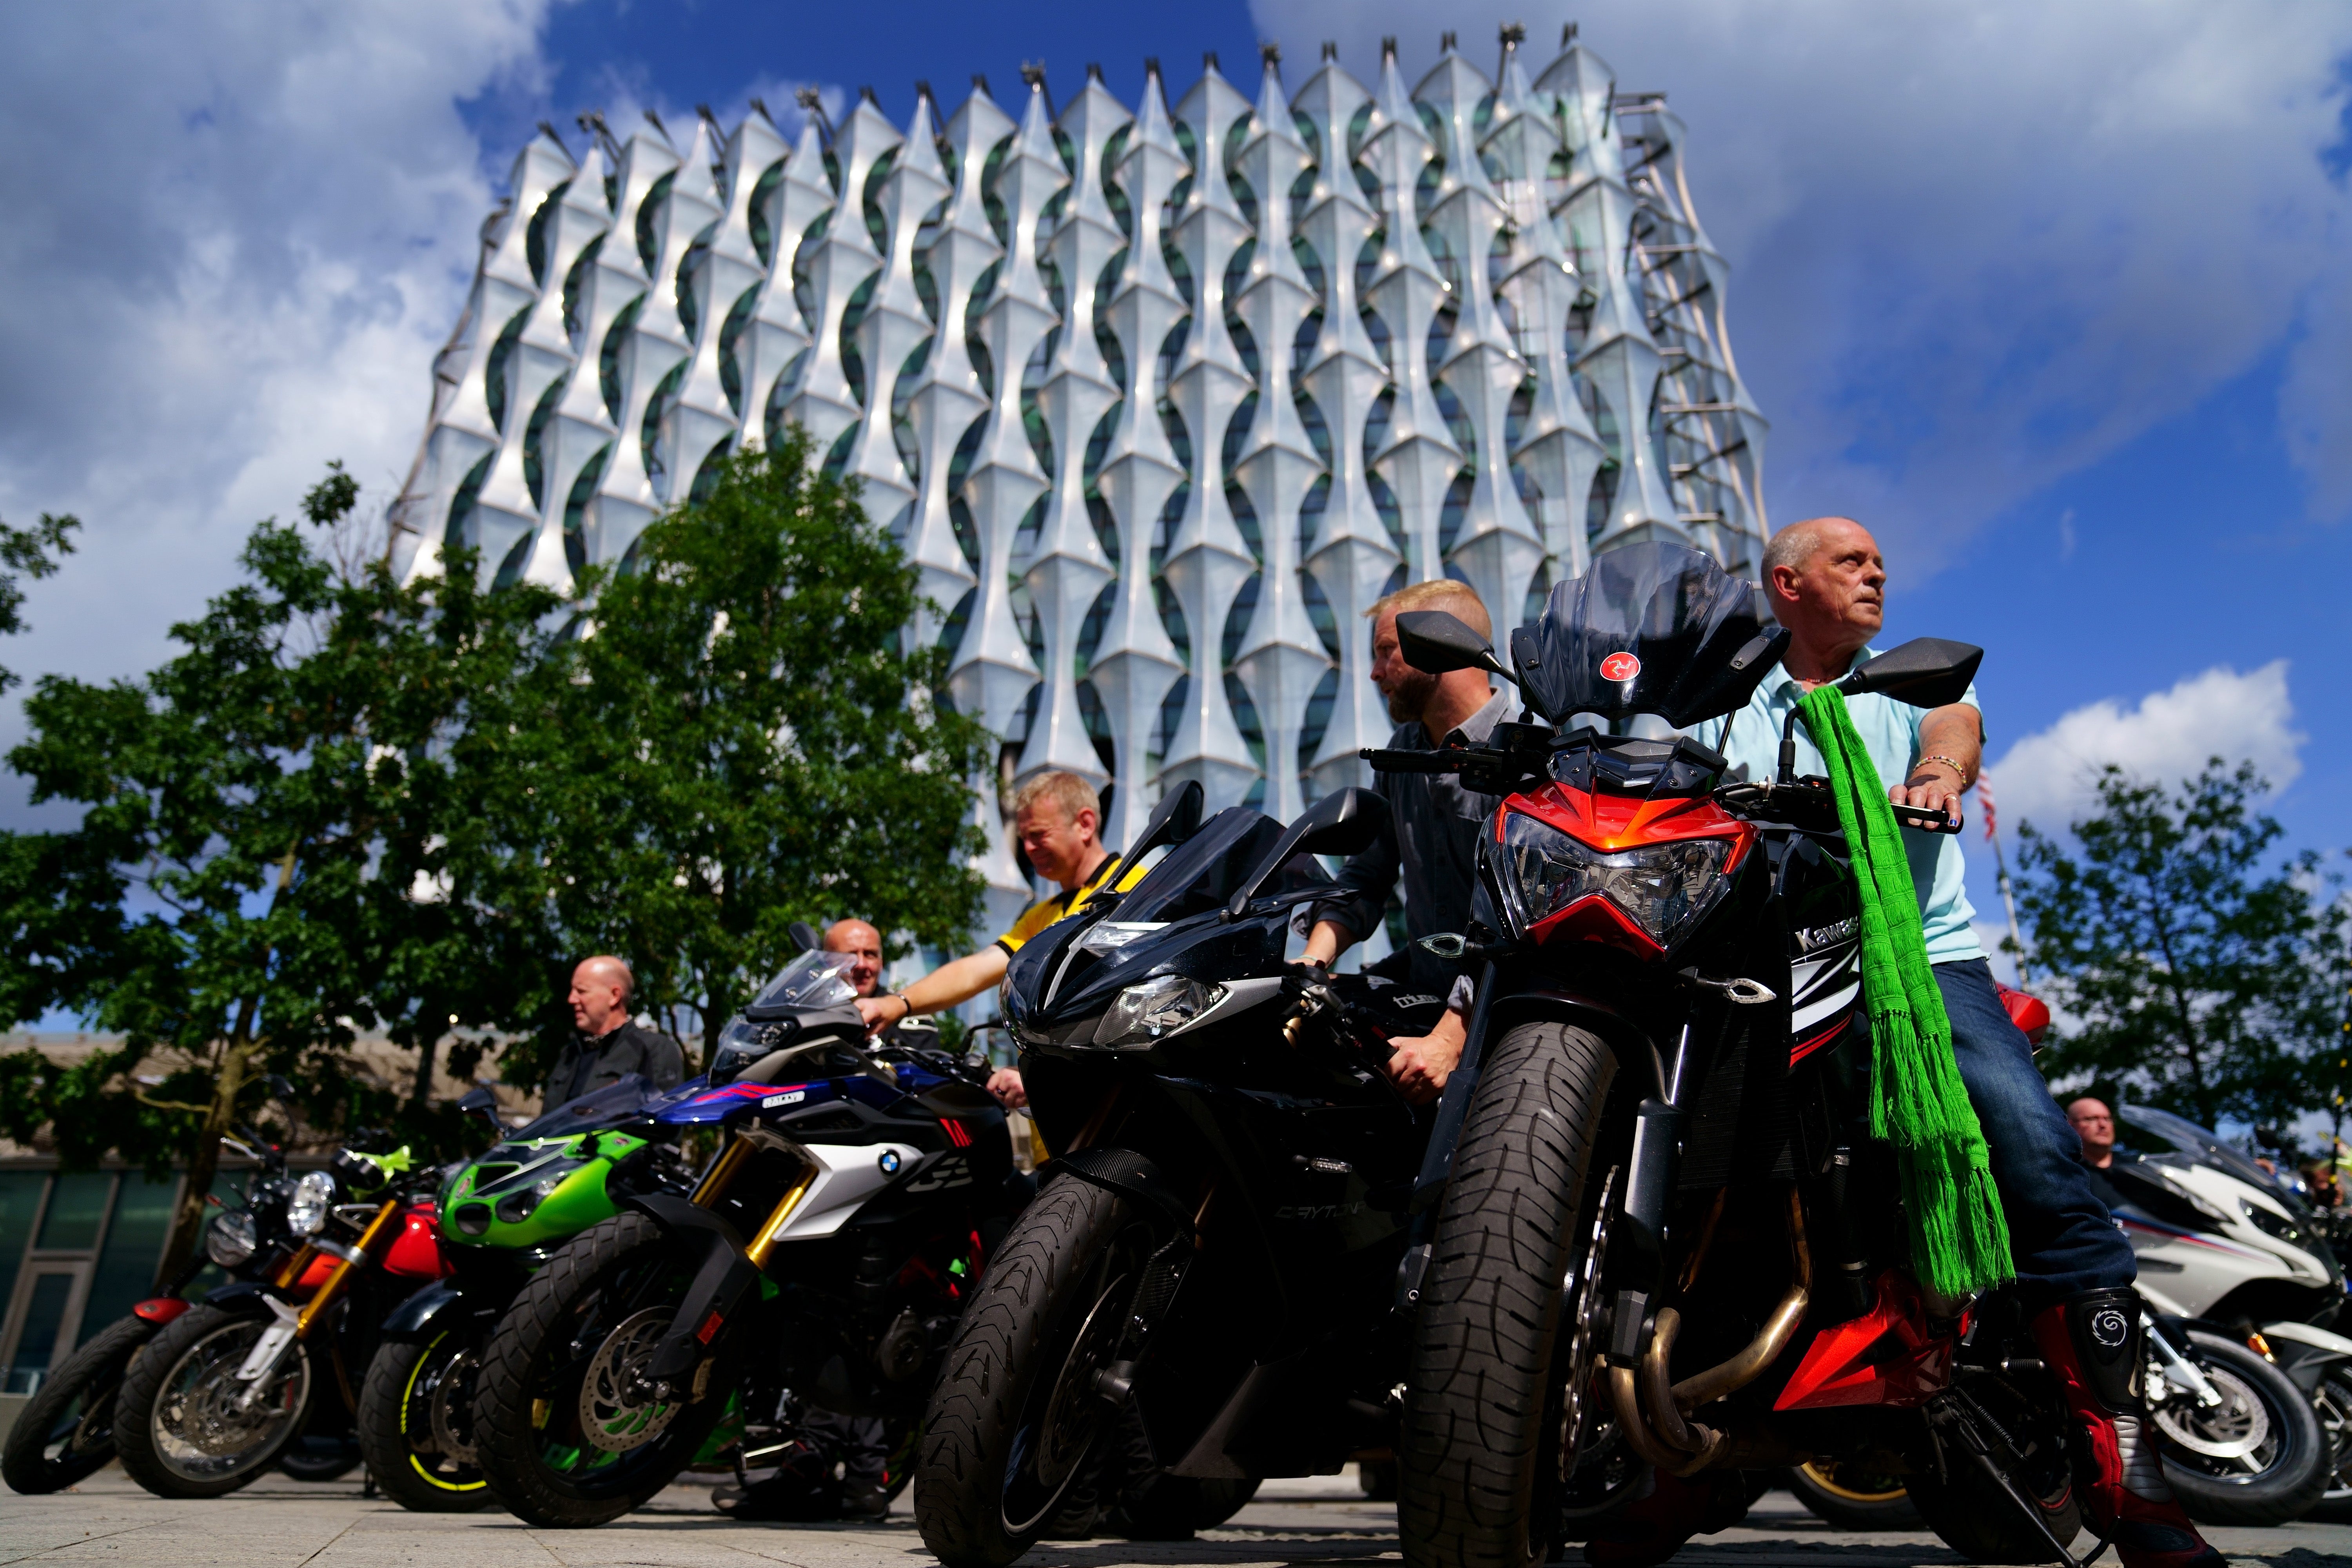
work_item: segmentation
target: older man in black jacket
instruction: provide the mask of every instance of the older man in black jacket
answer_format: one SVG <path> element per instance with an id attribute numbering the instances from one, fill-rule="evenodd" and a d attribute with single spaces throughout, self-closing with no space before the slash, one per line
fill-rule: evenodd
<path id="1" fill-rule="evenodd" d="M 635 984 L 627 964 L 616 956 L 598 955 L 584 960 L 575 968 L 568 997 L 577 1033 L 559 1055 L 546 1082 L 542 1106 L 548 1110 L 614 1084 L 629 1074 L 641 1074 L 661 1089 L 676 1087 L 684 1076 L 682 1047 L 665 1035 L 637 1026 L 629 1020 Z"/>

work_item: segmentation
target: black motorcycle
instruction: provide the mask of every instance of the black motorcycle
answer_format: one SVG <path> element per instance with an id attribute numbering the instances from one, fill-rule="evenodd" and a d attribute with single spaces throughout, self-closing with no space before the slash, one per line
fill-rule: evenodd
<path id="1" fill-rule="evenodd" d="M 986 1068 L 929 1047 L 868 1044 L 841 954 L 803 952 L 725 1029 L 709 1076 L 682 1086 L 648 1108 L 654 1128 L 718 1130 L 726 1141 L 688 1196 L 647 1191 L 623 1199 L 623 1213 L 575 1237 L 538 1271 L 488 1342 L 475 1389 L 475 1436 L 480 1465 L 499 1501 L 534 1525 L 593 1526 L 634 1509 L 688 1468 L 731 1454 L 740 1487 L 768 1496 L 796 1493 L 805 1512 L 824 1512 L 830 1469 L 848 1442 L 882 1449 L 884 1493 L 905 1486 L 915 1426 L 957 1315 L 1029 1184 L 1014 1172 L 1003 1111 L 983 1088 Z"/>
<path id="2" fill-rule="evenodd" d="M 958 1333 L 925 1424 L 915 1504 L 925 1543 L 950 1568 L 995 1568 L 1017 1557 L 1091 1493 L 1124 1492 L 1123 1512 L 1192 1523 L 1241 1506 L 1259 1478 L 1325 1473 L 1392 1445 L 1406 1343 L 1394 1298 L 1429 1122 L 1384 1078 L 1388 1037 L 1427 1034 L 1444 1001 L 1376 977 L 1334 976 L 1284 963 L 1293 912 L 1335 889 L 1315 856 L 1351 854 L 1370 843 L 1388 809 L 1370 791 L 1342 790 L 1286 826 L 1244 807 L 1200 822 L 1201 786 L 1189 783 L 1164 798 L 1129 858 L 1166 855 L 1124 895 L 1101 897 L 1023 946 L 1002 987 L 1034 1114 L 1055 1157 L 1038 1198 L 1006 1238 Z M 1158 1470 L 1134 1485 L 1139 1451 Z"/>

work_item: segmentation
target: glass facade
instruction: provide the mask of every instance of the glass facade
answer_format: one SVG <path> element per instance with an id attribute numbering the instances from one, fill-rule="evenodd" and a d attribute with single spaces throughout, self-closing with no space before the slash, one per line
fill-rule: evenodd
<path id="1" fill-rule="evenodd" d="M 29 1395 L 63 1357 L 152 1294 L 180 1185 L 177 1175 L 152 1182 L 138 1172 L 62 1173 L 13 1168 L 0 1171 L 0 1394 Z M 235 1202 L 245 1183 L 242 1174 L 224 1173 L 215 1187 L 224 1203 Z"/>

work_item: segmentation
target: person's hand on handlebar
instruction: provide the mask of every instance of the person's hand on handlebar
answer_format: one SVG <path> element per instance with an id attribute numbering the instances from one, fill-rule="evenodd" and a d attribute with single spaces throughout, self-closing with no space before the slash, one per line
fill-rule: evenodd
<path id="1" fill-rule="evenodd" d="M 1018 1069 L 1008 1067 L 999 1067 L 991 1073 L 986 1085 L 987 1089 L 1008 1110 L 1025 1109 L 1028 1103 L 1023 1077 Z"/>
<path id="2" fill-rule="evenodd" d="M 1895 805 L 1939 812 L 1956 826 L 1961 820 L 1961 799 L 1969 782 L 1960 773 L 1957 763 L 1940 757 L 1925 757 L 1916 763 L 1904 783 L 1889 788 L 1889 800 Z"/>

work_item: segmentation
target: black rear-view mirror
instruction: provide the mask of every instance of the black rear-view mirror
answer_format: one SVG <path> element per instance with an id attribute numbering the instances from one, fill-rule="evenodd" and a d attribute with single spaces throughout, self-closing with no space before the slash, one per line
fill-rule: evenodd
<path id="1" fill-rule="evenodd" d="M 486 1119 L 501 1136 L 508 1131 L 499 1115 L 497 1098 L 488 1088 L 478 1087 L 469 1091 L 457 1101 L 457 1109 L 465 1114 L 480 1116 Z"/>
<path id="2" fill-rule="evenodd" d="M 794 921 L 788 927 L 788 935 L 797 952 L 816 952 L 822 947 L 822 942 L 819 933 L 807 922 Z"/>
<path id="3" fill-rule="evenodd" d="M 1856 667 L 1836 684 L 1847 697 L 1879 692 L 1916 707 L 1936 708 L 1961 701 L 1984 656 L 1980 647 L 1942 638 L 1913 638 Z"/>
<path id="4" fill-rule="evenodd" d="M 1498 662 L 1487 641 L 1454 615 L 1440 610 L 1404 611 L 1396 617 L 1401 655 L 1408 665 L 1425 673 L 1441 674 L 1459 669 L 1477 668 L 1517 683 L 1517 677 Z"/>
<path id="5" fill-rule="evenodd" d="M 1290 823 L 1229 902 L 1225 917 L 1230 921 L 1241 920 L 1258 891 L 1295 854 L 1302 853 L 1340 856 L 1356 854 L 1370 847 L 1390 821 L 1387 799 L 1372 790 L 1350 786 L 1324 796 Z"/>

